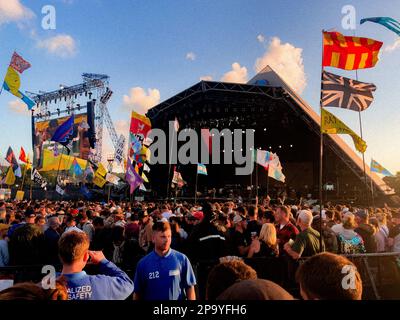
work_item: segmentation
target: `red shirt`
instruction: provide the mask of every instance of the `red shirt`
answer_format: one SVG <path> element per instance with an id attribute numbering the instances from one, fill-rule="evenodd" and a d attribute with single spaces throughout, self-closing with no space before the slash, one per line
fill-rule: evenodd
<path id="1" fill-rule="evenodd" d="M 284 227 L 280 229 L 280 224 L 276 225 L 277 238 L 279 241 L 279 252 L 282 253 L 284 252 L 283 248 L 284 244 L 288 242 L 291 239 L 295 240 L 295 239 L 298 233 L 299 235 L 299 230 L 290 222 L 288 222 Z"/>

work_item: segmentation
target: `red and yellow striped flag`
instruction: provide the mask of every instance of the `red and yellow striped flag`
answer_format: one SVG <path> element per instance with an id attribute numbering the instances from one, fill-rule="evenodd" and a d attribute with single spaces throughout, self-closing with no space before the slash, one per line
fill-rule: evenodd
<path id="1" fill-rule="evenodd" d="M 367 38 L 345 36 L 337 32 L 323 32 L 323 66 L 335 67 L 346 70 L 352 70 L 370 68 L 374 67 L 378 61 L 378 57 L 379 51 L 383 44 L 382 42 Z"/>

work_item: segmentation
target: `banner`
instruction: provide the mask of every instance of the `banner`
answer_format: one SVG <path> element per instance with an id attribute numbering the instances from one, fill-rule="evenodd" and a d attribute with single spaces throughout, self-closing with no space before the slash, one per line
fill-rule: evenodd
<path id="1" fill-rule="evenodd" d="M 5 180 L 5 184 L 9 185 L 13 185 L 15 182 L 16 178 L 14 174 L 13 168 L 10 166 L 7 173 Z"/>
<path id="2" fill-rule="evenodd" d="M 99 163 L 98 166 L 97 171 L 96 169 L 95 176 L 96 174 L 102 177 L 105 177 L 107 173 L 107 171 L 105 167 L 104 167 L 102 163 Z"/>
<path id="3" fill-rule="evenodd" d="M 121 165 L 123 160 L 123 154 L 125 142 L 125 137 L 122 135 L 121 135 L 118 141 L 117 148 L 115 152 L 115 156 L 114 159 L 118 165 Z"/>
<path id="4" fill-rule="evenodd" d="M 394 175 L 381 165 L 376 161 L 372 159 L 371 158 L 371 162 L 370 169 L 371 167 L 371 172 L 375 172 L 381 174 L 385 176 L 394 177 Z"/>
<path id="5" fill-rule="evenodd" d="M 126 179 L 130 186 L 130 193 L 132 194 L 135 189 L 140 186 L 143 182 L 143 180 L 138 174 L 133 167 L 131 162 L 128 160 L 127 164 Z"/>
<path id="6" fill-rule="evenodd" d="M 31 180 L 35 183 L 39 185 L 45 190 L 46 190 L 47 183 L 43 177 L 40 174 L 37 170 L 38 169 L 33 169 L 31 175 Z"/>
<path id="7" fill-rule="evenodd" d="M 203 175 L 207 175 L 207 169 L 205 165 L 204 164 L 200 164 L 200 162 L 197 167 L 197 174 Z"/>

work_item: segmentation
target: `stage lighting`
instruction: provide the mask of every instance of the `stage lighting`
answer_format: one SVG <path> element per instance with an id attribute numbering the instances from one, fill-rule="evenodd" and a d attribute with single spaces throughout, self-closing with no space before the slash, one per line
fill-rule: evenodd
<path id="1" fill-rule="evenodd" d="M 281 149 L 282 147 L 280 144 L 279 148 Z"/>
<path id="2" fill-rule="evenodd" d="M 77 94 L 76 95 L 75 93 L 74 98 L 77 99 Z"/>
<path id="3" fill-rule="evenodd" d="M 77 104 L 78 111 L 79 109 L 80 111 L 80 106 L 81 108 L 80 104 Z"/>
<path id="4" fill-rule="evenodd" d="M 57 111 L 58 116 L 60 116 L 60 109 L 58 108 L 56 109 Z"/>
<path id="5" fill-rule="evenodd" d="M 268 129 L 264 128 L 264 132 L 265 131 Z"/>
<path id="6" fill-rule="evenodd" d="M 92 92 L 87 93 L 89 94 L 89 99 L 91 99 L 92 93 Z"/>
<path id="7" fill-rule="evenodd" d="M 294 145 L 290 145 L 291 149 L 293 146 Z"/>
<path id="8" fill-rule="evenodd" d="M 269 149 L 272 149 L 271 145 L 270 147 L 269 145 Z"/>
<path id="9" fill-rule="evenodd" d="M 65 97 L 64 95 L 64 101 L 68 100 L 67 99 L 66 95 Z"/>

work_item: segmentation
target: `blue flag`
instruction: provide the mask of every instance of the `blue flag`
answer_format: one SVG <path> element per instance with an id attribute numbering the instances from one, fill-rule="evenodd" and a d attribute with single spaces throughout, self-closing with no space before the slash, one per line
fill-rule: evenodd
<path id="1" fill-rule="evenodd" d="M 391 173 L 385 168 L 376 161 L 372 159 L 371 160 L 371 164 L 370 169 L 371 167 L 371 172 L 375 172 L 386 176 L 393 177 L 395 176 Z"/>
<path id="2" fill-rule="evenodd" d="M 383 25 L 384 26 L 395 33 L 400 36 L 400 23 L 394 19 L 389 17 L 373 17 L 369 18 L 361 19 L 360 24 L 362 24 L 368 21 L 371 22 Z"/>
<path id="3" fill-rule="evenodd" d="M 73 115 L 69 118 L 57 128 L 51 140 L 52 141 L 58 142 L 62 144 L 67 144 L 72 136 L 73 135 L 74 123 L 74 115 Z"/>
<path id="4" fill-rule="evenodd" d="M 89 190 L 86 185 L 82 185 L 80 189 L 80 190 L 85 198 L 88 200 L 90 200 L 92 197 L 92 195 L 90 191 Z"/>
<path id="5" fill-rule="evenodd" d="M 206 175 L 207 175 L 207 169 L 205 165 L 204 164 L 200 164 L 200 162 L 197 167 L 197 174 Z"/>

